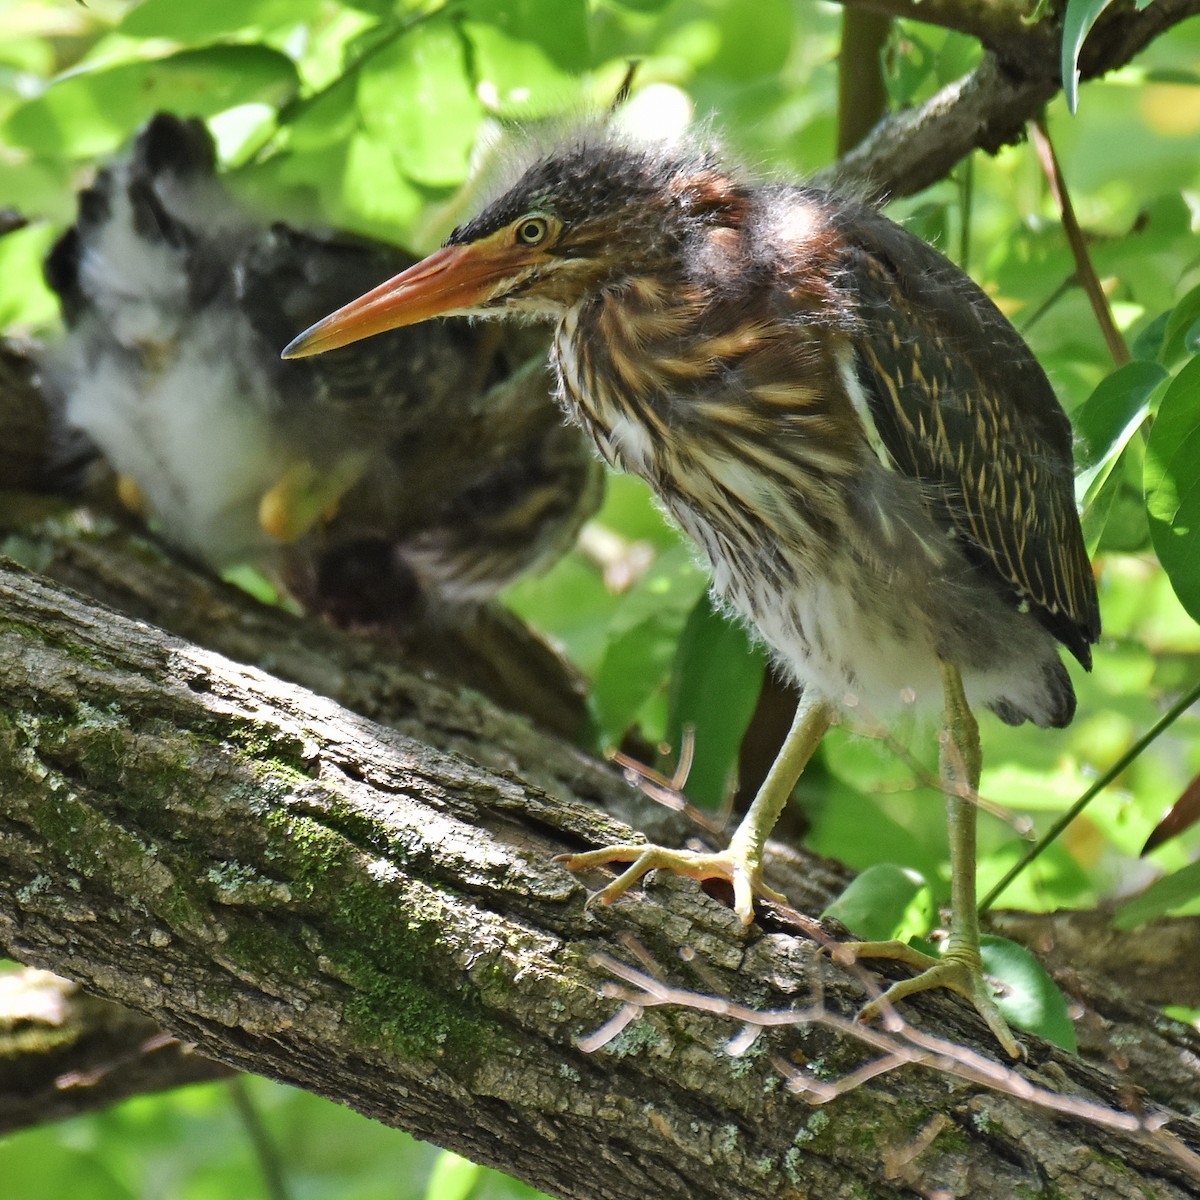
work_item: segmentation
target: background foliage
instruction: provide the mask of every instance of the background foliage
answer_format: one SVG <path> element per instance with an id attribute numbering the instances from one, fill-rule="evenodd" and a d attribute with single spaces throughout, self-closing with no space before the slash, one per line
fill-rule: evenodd
<path id="1" fill-rule="evenodd" d="M 840 10 L 812 0 L 206 0 L 204 4 L 0 0 L 0 201 L 30 221 L 0 241 L 0 321 L 13 333 L 53 336 L 56 306 L 40 280 L 40 258 L 73 212 L 74 194 L 93 163 L 113 154 L 158 109 L 209 118 L 232 187 L 266 215 L 352 230 L 427 251 L 473 203 L 468 179 L 487 161 L 496 130 L 609 103 L 632 57 L 641 60 L 629 120 L 670 129 L 694 111 L 752 166 L 798 176 L 834 158 Z M 1096 558 L 1105 630 L 1092 676 L 1072 669 L 1081 700 L 1077 722 L 1064 732 L 1012 730 L 985 716 L 983 794 L 999 814 L 981 823 L 981 891 L 999 879 L 1029 843 L 1200 678 L 1200 241 L 1200 29 L 1194 21 L 1157 40 L 1134 65 L 1081 89 L 1077 116 L 1056 100 L 1046 118 L 1094 263 L 1133 358 L 1118 368 L 1088 305 L 1044 175 L 1030 145 L 966 161 L 950 179 L 889 209 L 971 272 L 1023 330 L 1077 424 L 1086 533 Z M 629 727 L 677 747 L 683 723 L 696 726 L 698 757 L 688 792 L 694 800 L 719 804 L 764 671 L 761 657 L 703 604 L 704 578 L 635 480 L 613 480 L 600 521 L 624 560 L 650 562 L 631 586 L 613 590 L 592 558 L 574 552 L 542 579 L 520 582 L 507 597 L 514 609 L 559 639 L 595 681 L 591 711 L 596 747 L 617 741 Z M 12 1197 L 180 1197 L 280 1195 L 256 1175 L 250 1140 L 226 1085 L 210 1085 L 0 1143 L 0 1175 Z M 1139 859 L 1147 835 L 1200 771 L 1200 717 L 1189 713 L 1135 760 L 1002 896 L 1013 907 L 1089 906 L 1135 894 L 1159 876 L 1177 873 L 1118 920 L 1198 908 L 1197 828 Z M 946 899 L 947 869 L 941 799 L 926 784 L 935 756 L 927 730 L 835 731 L 800 787 L 810 846 L 861 869 L 885 861 L 919 873 L 936 902 Z M 532 1195 L 525 1189 L 307 1096 L 249 1080 L 256 1109 L 285 1158 L 288 1195 L 445 1199 Z M 969 37 L 899 22 L 884 56 L 891 104 L 917 103 L 971 67 L 980 51 Z"/>

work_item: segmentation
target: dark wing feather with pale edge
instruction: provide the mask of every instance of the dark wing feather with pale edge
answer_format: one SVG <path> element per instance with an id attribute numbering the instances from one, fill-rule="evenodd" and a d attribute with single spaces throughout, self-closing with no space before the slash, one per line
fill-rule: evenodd
<path id="1" fill-rule="evenodd" d="M 974 283 L 934 249 L 872 210 L 848 205 L 837 220 L 848 249 L 860 323 L 855 332 L 858 374 L 880 435 L 897 469 L 930 485 L 930 493 L 975 560 L 994 572 L 1083 665 L 1090 666 L 1090 646 L 1099 636 L 1100 622 L 1096 590 L 1075 509 L 1071 428 L 1042 369 L 1018 333 Z"/>

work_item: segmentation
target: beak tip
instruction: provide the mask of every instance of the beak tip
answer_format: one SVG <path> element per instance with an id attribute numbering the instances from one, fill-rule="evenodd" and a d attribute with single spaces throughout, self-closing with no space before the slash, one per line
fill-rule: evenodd
<path id="1" fill-rule="evenodd" d="M 280 358 L 284 360 L 292 360 L 305 357 L 312 351 L 306 351 L 306 344 L 310 339 L 311 330 L 306 330 L 293 339 L 281 352 Z"/>

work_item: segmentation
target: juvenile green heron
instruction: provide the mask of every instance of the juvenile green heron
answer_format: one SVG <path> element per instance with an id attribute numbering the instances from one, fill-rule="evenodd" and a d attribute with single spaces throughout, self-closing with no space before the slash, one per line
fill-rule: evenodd
<path id="1" fill-rule="evenodd" d="M 313 326 L 283 352 L 287 358 L 319 353 L 381 331 L 444 314 L 542 317 L 557 321 L 553 355 L 562 401 L 612 465 L 645 477 L 669 512 L 708 556 L 716 595 L 751 623 L 804 690 L 790 733 L 767 779 L 724 852 L 710 853 L 621 844 L 565 858 L 577 870 L 619 861 L 633 864 L 598 894 L 609 902 L 654 868 L 732 882 L 737 913 L 749 923 L 754 893 L 775 896 L 762 879 L 763 843 L 835 713 L 848 707 L 881 719 L 903 708 L 941 707 L 940 771 L 949 812 L 953 914 L 949 941 L 936 961 L 897 943 L 859 943 L 863 956 L 899 958 L 923 970 L 886 993 L 891 1001 L 931 987 L 950 987 L 969 998 L 1010 1054 L 1019 1050 L 983 979 L 974 885 L 979 736 L 970 705 L 985 705 L 1007 723 L 1062 727 L 1074 715 L 1075 695 L 1055 642 L 1062 642 L 1086 668 L 1099 630 L 1098 602 L 1073 501 L 1071 429 L 1042 370 L 1016 331 L 972 281 L 935 250 L 868 207 L 830 193 L 783 183 L 755 184 L 702 148 L 641 146 L 602 125 L 532 155 L 514 184 L 428 258 Z"/>
<path id="2" fill-rule="evenodd" d="M 598 502 L 600 469 L 583 435 L 566 425 L 543 380 L 544 344 L 536 331 L 470 330 L 464 325 L 401 330 L 387 338 L 313 362 L 280 364 L 277 347 L 298 328 L 413 262 L 390 246 L 263 224 L 235 203 L 217 175 L 214 141 L 202 122 L 159 113 L 140 133 L 130 153 L 104 169 L 80 196 L 78 219 L 49 253 L 46 276 L 60 297 L 68 330 L 54 362 L 70 422 L 87 433 L 119 474 L 119 493 L 155 517 L 166 539 L 217 568 L 251 560 L 281 580 L 305 605 L 354 622 L 412 616 L 431 600 L 474 607 L 524 571 L 566 550 Z"/>

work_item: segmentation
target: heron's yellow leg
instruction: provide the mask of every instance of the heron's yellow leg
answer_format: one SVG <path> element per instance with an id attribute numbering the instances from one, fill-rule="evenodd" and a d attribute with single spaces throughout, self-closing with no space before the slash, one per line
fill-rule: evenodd
<path id="1" fill-rule="evenodd" d="M 945 701 L 945 722 L 941 737 L 940 760 L 941 784 L 946 797 L 951 866 L 951 929 L 941 957 L 928 956 L 899 941 L 846 943 L 841 948 L 859 958 L 884 958 L 898 960 L 921 970 L 919 975 L 893 984 L 880 999 L 867 1004 L 860 1013 L 860 1020 L 877 1016 L 884 1002 L 892 1003 L 918 992 L 943 987 L 964 996 L 977 1010 L 1007 1053 L 1016 1059 L 1022 1051 L 994 999 L 983 973 L 975 882 L 977 805 L 975 799 L 982 764 L 978 728 L 965 696 L 959 671 L 952 664 L 941 664 Z"/>
<path id="2" fill-rule="evenodd" d="M 618 844 L 579 854 L 559 856 L 556 860 L 576 872 L 616 862 L 633 864 L 591 899 L 608 904 L 653 870 L 662 869 L 700 880 L 714 878 L 725 879 L 733 885 L 735 911 L 746 925 L 753 920 L 753 896 L 760 895 L 782 902 L 786 899 L 763 882 L 763 856 L 766 840 L 787 803 L 801 773 L 833 720 L 831 710 L 821 701 L 806 701 L 802 696 L 788 734 L 764 782 L 724 852 L 689 851 L 644 844 Z"/>

